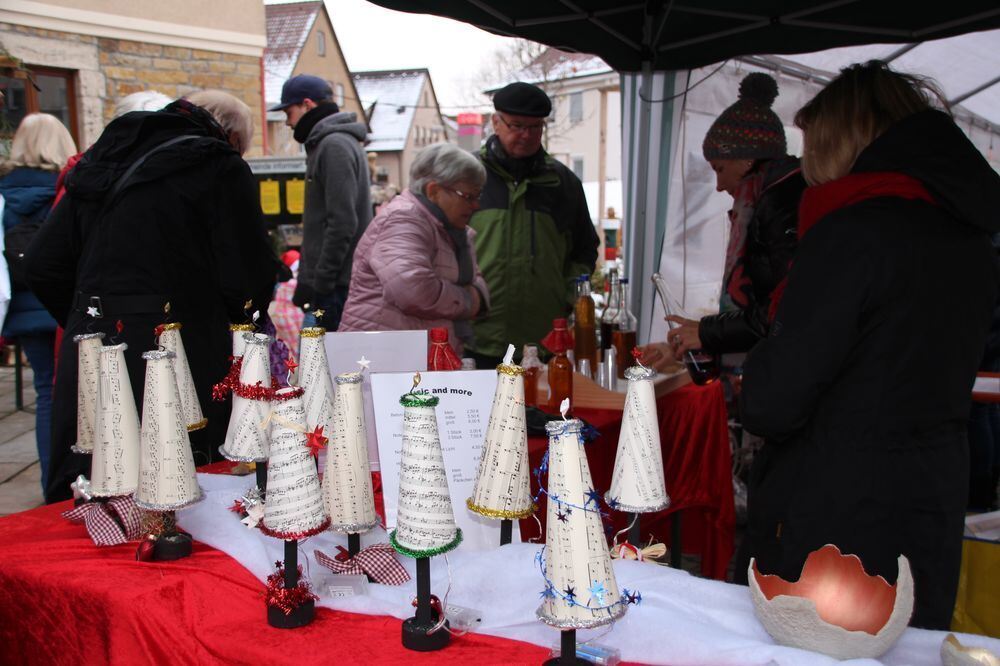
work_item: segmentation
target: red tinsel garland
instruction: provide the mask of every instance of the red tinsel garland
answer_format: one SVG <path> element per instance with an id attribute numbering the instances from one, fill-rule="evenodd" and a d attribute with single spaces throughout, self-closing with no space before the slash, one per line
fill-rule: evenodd
<path id="1" fill-rule="evenodd" d="M 296 587 L 290 590 L 284 588 L 284 567 L 278 561 L 277 571 L 269 575 L 266 582 L 265 599 L 267 605 L 279 608 L 284 614 L 289 615 L 297 608 L 311 599 L 315 601 L 320 598 L 312 593 L 308 582 L 302 579 L 302 566 L 298 566 L 299 581 Z"/>
<path id="2" fill-rule="evenodd" d="M 212 391 L 212 397 L 214 401 L 224 401 L 233 390 L 235 386 L 239 384 L 239 377 L 242 365 L 242 357 L 231 358 L 232 363 L 229 371 L 225 377 L 218 383 L 213 386 Z"/>
<path id="3" fill-rule="evenodd" d="M 260 382 L 250 385 L 237 382 L 232 388 L 232 392 L 241 398 L 258 401 L 269 401 L 274 399 L 275 392 L 279 387 L 276 381 L 272 377 L 271 385 L 266 387 Z"/>

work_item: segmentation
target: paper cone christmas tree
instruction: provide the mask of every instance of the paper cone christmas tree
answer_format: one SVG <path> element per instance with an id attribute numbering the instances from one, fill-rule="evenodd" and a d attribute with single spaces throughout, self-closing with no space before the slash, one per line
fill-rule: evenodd
<path id="1" fill-rule="evenodd" d="M 230 324 L 229 330 L 232 332 L 232 354 L 234 361 L 243 357 L 246 346 L 245 334 L 254 332 L 255 328 L 253 324 Z"/>
<path id="2" fill-rule="evenodd" d="M 103 344 L 104 333 L 89 333 L 74 336 L 73 340 L 78 346 L 77 429 L 77 440 L 71 451 L 82 454 L 91 454 L 94 448 L 99 376 L 99 351 Z"/>
<path id="3" fill-rule="evenodd" d="M 299 368 L 299 384 L 305 391 L 303 399 L 306 413 L 306 422 L 311 428 L 322 427 L 324 432 L 333 432 L 333 414 L 334 390 L 325 349 L 325 339 L 326 329 L 319 326 L 301 329 Z"/>
<path id="4" fill-rule="evenodd" d="M 580 433 L 582 426 L 581 420 L 550 421 L 546 427 L 549 436 L 546 545 L 537 558 L 545 579 L 542 603 L 536 613 L 544 623 L 564 629 L 591 628 L 609 623 L 624 615 L 628 601 L 621 598 L 612 568 L 599 511 L 600 496 L 594 488 Z"/>
<path id="5" fill-rule="evenodd" d="M 204 428 L 207 424 L 207 419 L 205 419 L 199 402 L 180 331 L 182 327 L 182 323 L 168 323 L 159 328 L 159 344 L 165 349 L 174 353 L 173 366 L 181 402 L 182 413 L 187 431 L 193 431 Z"/>
<path id="6" fill-rule="evenodd" d="M 326 529 L 330 522 L 324 510 L 322 494 L 313 456 L 307 444 L 307 432 L 301 387 L 286 387 L 277 391 L 269 419 L 271 444 L 267 470 L 267 494 L 261 530 L 268 535 L 285 540 L 297 540 L 316 534 Z"/>
<path id="7" fill-rule="evenodd" d="M 374 500 L 367 448 L 367 439 L 362 396 L 362 374 L 357 372 L 339 374 L 336 378 L 337 390 L 334 403 L 334 423 L 331 442 L 327 448 L 325 468 L 322 486 L 325 508 L 331 520 L 330 530 L 350 534 L 368 531 L 378 523 L 374 505 Z"/>
<path id="8" fill-rule="evenodd" d="M 132 494 L 137 488 L 139 471 L 140 430 L 137 410 L 123 354 L 128 345 L 122 344 L 102 346 L 99 350 L 98 404 L 91 472 L 91 494 L 96 497 L 108 497 Z"/>
<path id="9" fill-rule="evenodd" d="M 140 435 L 139 484 L 134 496 L 135 502 L 140 508 L 155 511 L 171 511 L 183 508 L 202 500 L 203 494 L 197 480 L 187 428 L 183 414 L 183 404 L 175 377 L 175 353 L 171 351 L 147 351 L 141 356 L 147 361 L 142 419 Z"/>
<path id="10" fill-rule="evenodd" d="M 611 486 L 606 496 L 609 505 L 617 510 L 635 513 L 657 512 L 668 507 L 671 502 L 666 492 L 660 439 L 653 382 L 656 372 L 648 367 L 637 365 L 625 370 L 628 387 L 617 453 Z"/>
<path id="11" fill-rule="evenodd" d="M 455 522 L 439 438 L 435 409 L 439 398 L 427 394 L 410 392 L 402 396 L 400 402 L 404 408 L 404 424 L 400 471 L 399 495 L 396 528 L 390 534 L 390 543 L 402 554 L 416 558 L 430 557 L 450 551 L 459 545 L 463 536 Z"/>
<path id="12" fill-rule="evenodd" d="M 221 455 L 230 460 L 240 462 L 266 461 L 268 457 L 269 437 L 266 428 L 261 425 L 270 412 L 269 403 L 272 393 L 269 363 L 269 346 L 272 338 L 263 334 L 243 333 L 245 347 L 238 384 L 233 389 L 233 406 L 225 441 L 220 449 Z"/>
<path id="13" fill-rule="evenodd" d="M 466 503 L 471 511 L 493 519 L 521 519 L 529 516 L 536 510 L 530 493 L 528 453 L 525 414 L 523 369 L 507 360 L 497 367 L 498 379 L 473 493 Z"/>

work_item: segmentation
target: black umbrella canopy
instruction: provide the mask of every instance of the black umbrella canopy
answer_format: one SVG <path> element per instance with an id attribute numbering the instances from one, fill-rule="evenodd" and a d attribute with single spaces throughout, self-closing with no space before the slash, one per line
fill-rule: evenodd
<path id="1" fill-rule="evenodd" d="M 740 55 L 801 53 L 868 43 L 913 43 L 1000 27 L 1000 6 L 996 0 L 826 0 L 771 0 L 752 2 L 741 0 L 689 0 L 685 2 L 612 0 L 368 0 L 394 10 L 443 16 L 465 22 L 497 34 L 522 37 L 565 50 L 598 55 L 618 71 L 639 71 L 647 60 L 655 70 L 696 68 Z"/>

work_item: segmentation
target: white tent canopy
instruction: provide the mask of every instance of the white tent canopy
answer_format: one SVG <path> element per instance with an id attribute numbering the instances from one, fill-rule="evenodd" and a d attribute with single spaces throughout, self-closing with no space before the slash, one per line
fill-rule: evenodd
<path id="1" fill-rule="evenodd" d="M 715 177 L 701 153 L 702 140 L 714 119 L 737 98 L 739 82 L 749 71 L 767 71 L 777 78 L 780 93 L 773 108 L 787 128 L 790 153 L 799 154 L 802 135 L 791 125 L 795 112 L 845 65 L 875 59 L 887 60 L 897 70 L 933 78 L 940 87 L 958 122 L 995 168 L 1000 168 L 994 145 L 1000 149 L 1000 31 L 989 31 L 912 45 L 866 45 L 791 56 L 753 56 L 691 71 L 651 73 L 648 92 L 640 92 L 641 74 L 623 74 L 623 188 L 626 196 L 625 255 L 628 275 L 633 276 L 633 304 L 640 321 L 640 341 L 663 340 L 666 332 L 662 304 L 654 298 L 648 277 L 659 270 L 690 317 L 698 317 L 717 311 L 728 230 L 729 195 L 715 191 Z M 646 122 L 650 141 L 637 145 L 632 139 Z M 644 184 L 637 181 L 643 163 L 647 170 Z M 644 207 L 646 224 L 640 229 L 636 224 Z M 641 104 L 643 97 L 653 103 Z"/>

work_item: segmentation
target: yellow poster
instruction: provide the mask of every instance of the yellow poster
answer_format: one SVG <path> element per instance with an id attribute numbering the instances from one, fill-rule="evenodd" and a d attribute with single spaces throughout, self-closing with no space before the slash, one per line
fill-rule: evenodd
<path id="1" fill-rule="evenodd" d="M 304 180 L 300 179 L 291 179 L 286 182 L 285 192 L 286 198 L 287 212 L 291 214 L 302 214 L 304 209 Z"/>
<path id="2" fill-rule="evenodd" d="M 261 209 L 265 215 L 278 215 L 281 211 L 279 182 L 272 180 L 264 180 L 259 183 Z"/>

